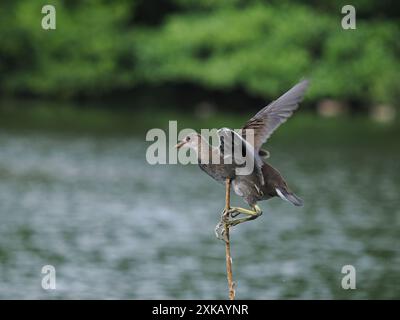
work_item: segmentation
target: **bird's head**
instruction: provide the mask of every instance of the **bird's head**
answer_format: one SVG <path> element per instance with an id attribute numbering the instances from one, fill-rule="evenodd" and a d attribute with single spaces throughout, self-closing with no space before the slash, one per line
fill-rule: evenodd
<path id="1" fill-rule="evenodd" d="M 202 138 L 199 134 L 194 132 L 194 133 L 189 134 L 175 146 L 178 150 L 179 149 L 184 146 L 185 147 L 193 149 L 197 151 L 199 148 Z"/>

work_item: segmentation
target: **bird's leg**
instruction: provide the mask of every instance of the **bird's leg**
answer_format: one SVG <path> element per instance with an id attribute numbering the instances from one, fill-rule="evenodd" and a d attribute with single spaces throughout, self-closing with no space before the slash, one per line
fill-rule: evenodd
<path id="1" fill-rule="evenodd" d="M 230 217 L 234 218 L 241 214 L 250 215 L 254 215 L 256 211 L 256 208 L 255 210 L 251 210 L 239 207 L 231 207 L 228 212 L 230 216 Z"/>
<path id="2" fill-rule="evenodd" d="M 252 208 L 253 210 L 246 209 L 238 207 L 234 207 L 230 208 L 229 212 L 232 217 L 235 217 L 240 214 L 244 214 L 248 216 L 245 217 L 231 220 L 228 222 L 230 226 L 235 226 L 241 223 L 258 218 L 262 213 L 261 209 L 258 205 L 254 205 Z"/>
<path id="3" fill-rule="evenodd" d="M 256 206 L 252 207 L 253 210 L 251 210 L 239 207 L 231 207 L 228 211 L 231 217 L 235 218 L 236 217 L 240 214 L 253 215 L 259 214 L 259 216 L 262 212 L 258 205 L 254 205 Z"/>

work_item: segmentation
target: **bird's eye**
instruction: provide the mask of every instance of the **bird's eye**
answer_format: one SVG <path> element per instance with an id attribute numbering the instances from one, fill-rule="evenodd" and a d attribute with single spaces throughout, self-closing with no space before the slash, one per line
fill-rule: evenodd
<path id="1" fill-rule="evenodd" d="M 186 141 L 190 141 L 190 137 L 186 137 Z"/>

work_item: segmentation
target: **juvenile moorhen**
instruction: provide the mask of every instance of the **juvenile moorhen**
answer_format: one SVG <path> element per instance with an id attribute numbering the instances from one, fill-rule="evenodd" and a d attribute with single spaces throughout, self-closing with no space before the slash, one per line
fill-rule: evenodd
<path id="1" fill-rule="evenodd" d="M 240 134 L 230 129 L 224 128 L 217 131 L 220 137 L 220 145 L 216 147 L 210 145 L 203 136 L 197 133 L 190 134 L 177 144 L 176 148 L 187 147 L 193 149 L 197 155 L 200 168 L 218 182 L 225 183 L 226 179 L 230 178 L 235 193 L 240 196 L 247 202 L 251 209 L 236 207 L 230 208 L 228 214 L 233 218 L 228 222 L 230 227 L 246 221 L 255 219 L 263 213 L 256 202 L 266 200 L 276 196 L 297 206 L 301 206 L 304 202 L 292 192 L 279 172 L 265 161 L 264 155 L 269 154 L 261 148 L 274 131 L 293 114 L 302 100 L 308 85 L 308 80 L 303 80 L 277 99 L 262 109 L 244 125 Z M 247 159 L 251 159 L 254 164 L 253 169 L 250 173 L 243 175 L 238 175 L 236 169 L 240 166 L 234 161 L 227 163 L 226 159 L 230 157 L 225 148 L 227 144 L 236 146 L 235 139 L 240 141 L 240 146 Z M 211 163 L 211 159 L 219 159 L 219 163 Z M 240 214 L 245 214 L 244 218 L 235 218 Z M 246 135 L 250 136 L 254 139 L 246 139 Z"/>

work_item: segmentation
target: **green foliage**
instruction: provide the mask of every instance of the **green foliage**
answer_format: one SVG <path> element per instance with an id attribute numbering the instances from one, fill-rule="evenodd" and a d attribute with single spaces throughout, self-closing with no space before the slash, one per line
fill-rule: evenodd
<path id="1" fill-rule="evenodd" d="M 150 82 L 179 81 L 194 81 L 211 88 L 221 88 L 244 87 L 248 92 L 268 97 L 276 96 L 302 77 L 310 77 L 313 82 L 310 98 L 320 98 L 328 96 L 345 99 L 356 99 L 361 101 L 384 102 L 393 101 L 399 89 L 400 72 L 398 55 L 396 56 L 395 40 L 400 38 L 399 29 L 392 22 L 375 22 L 359 21 L 357 30 L 342 30 L 340 23 L 341 15 L 334 17 L 327 14 L 316 14 L 312 8 L 304 6 L 265 6 L 258 3 L 239 10 L 232 8 L 219 8 L 211 12 L 171 16 L 161 29 L 141 32 L 136 36 L 138 61 L 138 71 L 143 78 Z"/>
<path id="2" fill-rule="evenodd" d="M 21 1 L 9 6 L 1 27 L 0 36 L 1 76 L 0 81 L 3 90 L 18 93 L 31 92 L 35 94 L 45 95 L 60 94 L 66 97 L 83 93 L 88 94 L 97 94 L 105 90 L 110 90 L 126 85 L 132 85 L 132 80 L 126 66 L 132 59 L 132 50 L 126 41 L 131 35 L 123 27 L 129 17 L 129 11 L 131 6 L 129 1 L 108 2 L 97 0 L 85 1 L 85 6 L 77 3 L 66 5 L 70 2 L 53 1 L 57 14 L 57 29 L 53 31 L 44 31 L 41 27 L 41 9 L 43 1 Z"/>
<path id="3" fill-rule="evenodd" d="M 220 0 L 171 0 L 157 12 L 158 6 L 142 0 L 130 1 L 53 1 L 57 10 L 57 31 L 45 31 L 40 28 L 42 0 L 14 1 L 5 1 L 0 24 L 0 89 L 3 93 L 66 97 L 85 95 L 100 96 L 107 92 L 132 88 L 140 84 L 168 84 L 193 83 L 205 88 L 222 90 L 241 88 L 250 94 L 270 98 L 280 93 L 303 77 L 311 78 L 313 84 L 308 97 L 313 100 L 329 97 L 363 103 L 396 103 L 400 97 L 400 30 L 396 17 L 387 6 L 385 10 L 368 0 L 359 1 L 356 30 L 342 30 L 341 25 L 343 0 L 323 4 L 313 1 L 273 1 L 268 4 L 262 1 Z"/>

